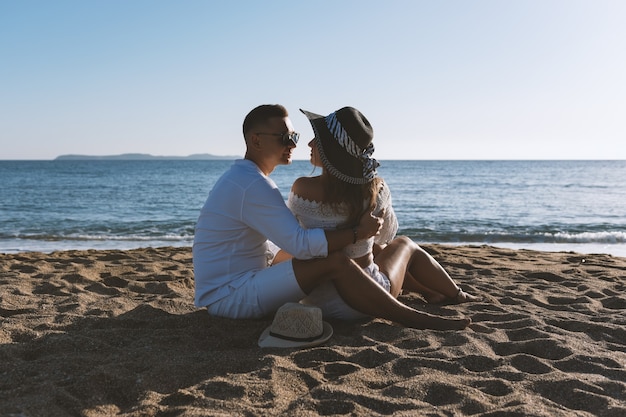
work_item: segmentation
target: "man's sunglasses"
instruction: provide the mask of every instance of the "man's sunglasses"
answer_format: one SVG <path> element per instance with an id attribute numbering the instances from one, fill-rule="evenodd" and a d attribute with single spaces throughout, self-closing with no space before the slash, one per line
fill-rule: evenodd
<path id="1" fill-rule="evenodd" d="M 283 145 L 286 146 L 297 146 L 300 134 L 296 132 L 293 132 L 289 133 L 289 132 L 281 134 L 277 133 L 270 133 L 258 132 L 255 134 L 260 135 L 267 135 L 271 136 L 280 137 Z"/>

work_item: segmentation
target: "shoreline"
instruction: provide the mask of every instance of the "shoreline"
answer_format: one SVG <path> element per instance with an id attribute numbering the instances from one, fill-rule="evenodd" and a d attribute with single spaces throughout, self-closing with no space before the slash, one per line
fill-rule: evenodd
<path id="1" fill-rule="evenodd" d="M 424 242 L 412 239 L 421 246 L 439 246 L 464 247 L 485 246 L 498 249 L 525 250 L 552 253 L 576 253 L 584 255 L 607 255 L 626 258 L 626 244 L 588 243 L 540 243 L 484 242 Z M 19 245 L 6 243 L 4 248 L 0 245 L 0 254 L 39 253 L 47 253 L 82 250 L 129 250 L 174 247 L 192 247 L 192 241 L 151 241 L 128 241 L 123 245 L 121 240 L 109 241 L 90 241 L 78 246 L 74 240 L 66 247 L 59 247 L 59 241 L 43 241 L 29 249 L 19 249 L 11 248 Z M 17 239 L 12 242 L 19 242 Z"/>
<path id="2" fill-rule="evenodd" d="M 230 415 L 355 415 L 447 415 L 602 416 L 617 417 L 626 413 L 626 259 L 612 256 L 507 249 L 484 246 L 423 245 L 467 292 L 483 297 L 479 302 L 457 305 L 428 305 L 416 294 L 401 295 L 401 301 L 418 309 L 442 316 L 470 316 L 474 322 L 463 332 L 406 329 L 380 319 L 347 322 L 329 321 L 335 330 L 330 340 L 320 346 L 300 350 L 259 348 L 256 340 L 273 319 L 233 320 L 209 317 L 205 310 L 193 307 L 193 277 L 190 247 L 171 247 L 124 250 L 72 250 L 49 253 L 33 252 L 0 255 L 0 318 L 0 416 L 79 415 L 89 416 Z"/>

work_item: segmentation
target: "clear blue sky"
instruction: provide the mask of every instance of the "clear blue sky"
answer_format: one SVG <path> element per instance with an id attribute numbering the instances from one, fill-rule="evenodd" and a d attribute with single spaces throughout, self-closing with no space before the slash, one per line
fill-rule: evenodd
<path id="1" fill-rule="evenodd" d="M 240 128 L 245 113 L 260 103 L 281 103 L 289 109 L 295 128 L 304 136 L 295 154 L 296 159 L 308 159 L 307 143 L 313 132 L 298 107 L 325 114 L 349 104 L 361 110 L 374 126 L 377 159 L 626 159 L 626 0 L 478 0 L 474 1 L 366 0 L 277 1 L 45 0 L 0 0 L 0 159 L 51 159 L 61 154 L 107 155 L 132 152 L 168 155 L 207 153 L 242 156 L 245 150 Z"/>

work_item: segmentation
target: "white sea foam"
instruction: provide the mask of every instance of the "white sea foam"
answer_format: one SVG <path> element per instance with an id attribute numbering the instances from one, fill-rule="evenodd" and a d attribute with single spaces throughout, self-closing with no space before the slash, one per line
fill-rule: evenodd
<path id="1" fill-rule="evenodd" d="M 604 231 L 602 232 L 591 232 L 569 233 L 562 232 L 551 234 L 546 234 L 546 236 L 552 236 L 557 242 L 564 243 L 572 243 L 619 244 L 626 243 L 626 232 L 618 231 Z"/>

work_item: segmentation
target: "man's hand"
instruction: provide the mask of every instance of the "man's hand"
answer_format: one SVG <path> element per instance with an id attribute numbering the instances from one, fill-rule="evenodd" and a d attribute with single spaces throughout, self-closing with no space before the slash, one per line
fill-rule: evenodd
<path id="1" fill-rule="evenodd" d="M 381 217 L 374 216 L 372 211 L 368 211 L 362 215 L 357 226 L 350 228 L 346 228 L 330 230 L 325 230 L 329 253 L 334 251 L 341 250 L 348 245 L 354 243 L 359 240 L 367 239 L 373 236 L 378 235 L 382 226 L 384 221 L 383 219 L 384 211 L 380 213 Z"/>
<path id="2" fill-rule="evenodd" d="M 360 220 L 359 225 L 355 227 L 355 240 L 360 240 L 369 238 L 378 234 L 383 224 L 384 211 L 380 212 L 380 217 L 373 215 L 373 211 L 368 211 L 361 216 Z"/>

